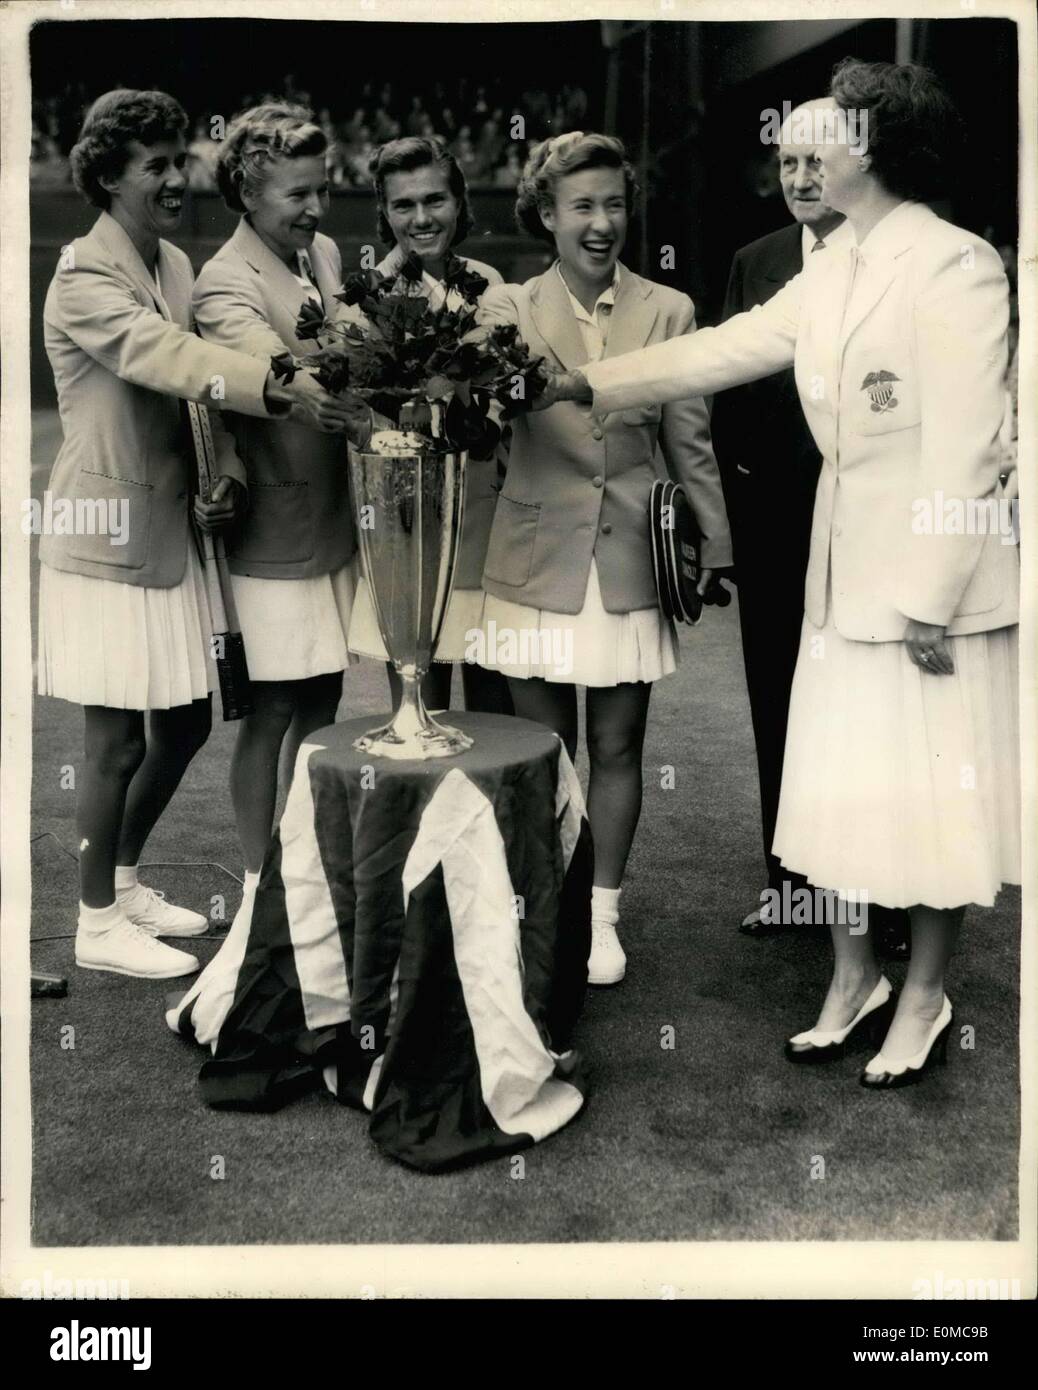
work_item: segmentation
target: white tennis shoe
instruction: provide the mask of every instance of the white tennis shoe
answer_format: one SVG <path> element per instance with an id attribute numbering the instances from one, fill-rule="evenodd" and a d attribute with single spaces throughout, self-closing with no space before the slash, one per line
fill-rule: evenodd
<path id="1" fill-rule="evenodd" d="M 589 985 L 606 986 L 616 984 L 624 979 L 626 968 L 626 956 L 620 943 L 615 925 L 592 919 L 592 942 L 588 965 L 588 981 Z"/>
<path id="2" fill-rule="evenodd" d="M 199 962 L 193 955 L 163 944 L 141 926 L 125 919 L 106 930 L 92 933 L 78 926 L 75 943 L 75 959 L 78 966 L 85 969 L 100 970 L 141 978 L 166 979 L 193 973 L 199 969 Z"/>
<path id="3" fill-rule="evenodd" d="M 209 924 L 203 915 L 169 903 L 162 892 L 139 883 L 132 888 L 116 892 L 116 901 L 126 918 L 152 936 L 177 937 L 191 937 L 201 935 L 206 931 Z"/>

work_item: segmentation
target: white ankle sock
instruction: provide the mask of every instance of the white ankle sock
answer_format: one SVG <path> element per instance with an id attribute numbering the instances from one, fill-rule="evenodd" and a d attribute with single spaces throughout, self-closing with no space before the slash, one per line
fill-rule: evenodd
<path id="1" fill-rule="evenodd" d="M 136 864 L 129 866 L 115 866 L 115 889 L 117 893 L 129 891 L 138 885 L 138 866 Z"/>
<path id="2" fill-rule="evenodd" d="M 79 927 L 86 932 L 98 933 L 106 931 L 118 925 L 125 920 L 123 913 L 117 902 L 103 908 L 92 908 L 79 901 Z"/>
<path id="3" fill-rule="evenodd" d="M 593 885 L 591 900 L 591 915 L 593 920 L 614 925 L 619 921 L 619 900 L 621 889 L 610 889 Z"/>

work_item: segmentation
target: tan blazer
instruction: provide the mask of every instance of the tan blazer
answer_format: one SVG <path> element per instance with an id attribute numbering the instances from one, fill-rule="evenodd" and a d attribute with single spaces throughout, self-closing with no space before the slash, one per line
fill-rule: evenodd
<path id="1" fill-rule="evenodd" d="M 249 478 L 249 509 L 241 525 L 229 536 L 228 551 L 232 573 L 271 578 L 302 578 L 332 573 L 350 560 L 357 546 L 349 488 L 347 443 L 344 434 L 328 434 L 294 422 L 261 421 L 230 413 L 226 417 Z M 265 244 L 244 217 L 232 236 L 201 270 L 194 291 L 194 311 L 199 331 L 208 341 L 246 353 L 264 362 L 286 350 L 305 357 L 319 349 L 314 340 L 298 341 L 294 330 L 302 303 L 315 297 Z M 318 233 L 308 254 L 327 315 L 344 313 L 334 297 L 342 288 L 340 253 L 331 239 Z"/>
<path id="2" fill-rule="evenodd" d="M 162 296 L 125 230 L 107 213 L 102 213 L 89 233 L 66 247 L 47 293 L 44 310 L 44 343 L 54 374 L 64 439 L 47 487 L 56 500 L 128 504 L 127 543 L 114 546 L 107 534 L 45 535 L 41 541 L 40 558 L 49 568 L 149 587 L 172 588 L 183 579 L 189 540 L 189 498 L 196 474 L 195 456 L 180 397 L 209 405 L 219 472 L 245 482 L 245 473 L 215 406 L 269 419 L 263 396 L 269 365 L 203 342 L 191 330 L 192 269 L 186 254 L 168 242 L 160 240 L 157 264 Z"/>
<path id="3" fill-rule="evenodd" d="M 904 202 L 879 222 L 863 244 L 808 258 L 805 268 L 766 304 L 689 337 L 587 367 L 596 413 L 625 412 L 696 391 L 709 394 L 794 365 L 801 404 L 823 460 L 815 505 L 805 600 L 807 615 L 817 627 L 825 622 L 827 583 L 831 572 L 833 622 L 842 636 L 863 641 L 901 641 L 907 619 L 946 626 L 951 635 L 996 629 L 1018 621 L 1019 563 L 1018 548 L 990 522 L 1003 508 L 999 449 L 1009 292 L 1000 257 L 985 241 L 941 219 L 922 204 Z M 966 535 L 956 533 L 956 515 L 976 517 L 980 503 L 990 520 L 965 522 Z M 849 296 L 854 264 L 860 255 L 859 280 Z M 888 373 L 887 394 L 874 375 Z"/>
<path id="4" fill-rule="evenodd" d="M 497 597 L 564 613 L 577 613 L 583 605 L 593 555 L 606 610 L 621 613 L 657 605 L 649 539 L 648 500 L 657 473 L 654 456 L 658 444 L 670 475 L 683 485 L 703 534 L 703 563 L 714 568 L 731 564 L 731 543 L 719 475 L 710 440 L 708 411 L 701 398 L 691 397 L 663 407 L 652 403 L 597 422 L 586 408 L 568 402 L 514 419 L 507 475 L 491 531 L 483 579 L 484 590 Z M 482 322 L 514 324 L 532 352 L 544 356 L 555 370 L 583 367 L 587 360 L 580 329 L 556 266 L 522 285 L 507 285 L 486 292 L 481 309 Z M 639 277 L 620 265 L 620 282 L 608 329 L 606 357 L 695 331 L 694 307 L 686 295 Z"/>

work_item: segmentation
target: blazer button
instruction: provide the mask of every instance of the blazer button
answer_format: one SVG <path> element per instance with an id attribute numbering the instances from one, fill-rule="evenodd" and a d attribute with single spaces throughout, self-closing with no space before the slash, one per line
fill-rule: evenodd
<path id="1" fill-rule="evenodd" d="M 601 528 L 602 534 L 608 535 L 612 533 L 612 527 L 611 523 L 605 522 Z"/>
<path id="2" fill-rule="evenodd" d="M 595 475 L 592 480 L 593 484 L 596 488 L 601 488 L 603 485 L 603 477 L 600 475 Z"/>
<path id="3" fill-rule="evenodd" d="M 842 535 L 842 528 L 839 524 L 833 526 L 833 534 L 838 537 Z"/>
<path id="4" fill-rule="evenodd" d="M 592 430 L 593 439 L 599 440 L 603 438 L 603 431 L 597 427 Z"/>

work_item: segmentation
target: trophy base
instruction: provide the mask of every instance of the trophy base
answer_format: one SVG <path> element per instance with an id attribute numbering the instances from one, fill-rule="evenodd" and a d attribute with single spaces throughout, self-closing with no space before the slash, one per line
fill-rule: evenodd
<path id="1" fill-rule="evenodd" d="M 398 721 L 394 720 L 356 739 L 352 747 L 375 757 L 383 757 L 395 760 L 423 760 L 454 756 L 472 747 L 474 740 L 454 727 L 439 724 L 427 716 L 422 724 L 403 729 L 397 727 Z"/>

